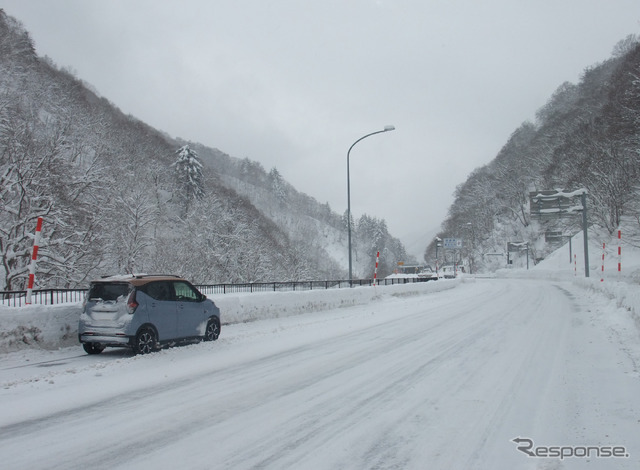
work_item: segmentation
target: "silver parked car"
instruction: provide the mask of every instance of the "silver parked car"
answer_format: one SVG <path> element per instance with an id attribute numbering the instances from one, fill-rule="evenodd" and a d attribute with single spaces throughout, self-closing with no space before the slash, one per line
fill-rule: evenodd
<path id="1" fill-rule="evenodd" d="M 80 318 L 78 332 L 79 340 L 88 354 L 99 354 L 107 347 L 129 347 L 139 354 L 146 354 L 158 349 L 162 346 L 189 341 L 215 341 L 220 333 L 220 312 L 214 302 L 198 291 L 191 283 L 180 277 L 163 275 L 135 275 L 133 276 L 113 276 L 100 279 L 91 282 Z"/>

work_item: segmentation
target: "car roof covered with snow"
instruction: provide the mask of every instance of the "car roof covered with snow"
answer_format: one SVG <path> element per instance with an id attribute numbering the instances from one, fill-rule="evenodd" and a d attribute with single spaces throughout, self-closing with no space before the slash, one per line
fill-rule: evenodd
<path id="1" fill-rule="evenodd" d="M 93 283 L 112 283 L 116 282 L 129 283 L 135 286 L 143 285 L 153 281 L 160 281 L 164 280 L 167 281 L 184 280 L 181 276 L 162 274 L 136 274 L 134 275 L 117 275 L 107 276 L 91 281 Z"/>

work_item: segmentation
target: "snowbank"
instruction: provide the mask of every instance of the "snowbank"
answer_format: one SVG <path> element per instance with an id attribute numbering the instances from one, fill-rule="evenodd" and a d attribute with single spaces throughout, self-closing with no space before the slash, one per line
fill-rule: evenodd
<path id="1" fill-rule="evenodd" d="M 403 296 L 418 295 L 450 289 L 458 285 L 460 280 L 444 281 L 383 286 L 289 292 L 280 292 L 214 295 L 209 296 L 221 310 L 223 324 L 247 322 L 259 319 L 282 317 L 357 305 L 378 301 L 387 296 Z M 78 344 L 77 335 L 77 326 L 82 307 L 81 302 L 61 305 L 48 306 L 0 307 L 0 353 L 4 353 L 29 348 L 55 349 Z"/>
<path id="2" fill-rule="evenodd" d="M 637 284 L 633 284 L 626 282 L 607 282 L 592 278 L 580 278 L 575 281 L 575 283 L 592 292 L 603 295 L 614 303 L 614 307 L 625 309 L 635 324 L 636 328 L 640 331 L 640 288 Z"/>
<path id="3" fill-rule="evenodd" d="M 617 233 L 611 234 L 590 230 L 589 239 L 589 278 L 585 278 L 584 265 L 584 248 L 582 232 L 577 233 L 572 240 L 572 252 L 575 256 L 570 264 L 569 245 L 565 245 L 548 256 L 544 261 L 528 270 L 520 268 L 499 270 L 495 275 L 499 277 L 521 277 L 563 281 L 570 281 L 584 289 L 589 293 L 603 297 L 611 302 L 613 307 L 623 309 L 627 311 L 636 328 L 640 331 L 640 250 L 623 239 L 618 241 Z M 618 256 L 618 246 L 621 246 L 621 257 Z M 618 272 L 618 261 L 621 261 L 621 270 Z"/>
<path id="4" fill-rule="evenodd" d="M 39 305 L 19 307 L 0 307 L 0 352 L 6 352 L 35 347 L 37 348 L 52 349 L 78 344 L 77 333 L 78 322 L 82 307 L 81 303 L 50 306 Z"/>

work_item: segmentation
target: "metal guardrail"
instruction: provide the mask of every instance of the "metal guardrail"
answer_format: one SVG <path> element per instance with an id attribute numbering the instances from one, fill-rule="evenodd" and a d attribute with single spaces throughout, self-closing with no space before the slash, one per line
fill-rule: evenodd
<path id="1" fill-rule="evenodd" d="M 84 300 L 87 289 L 69 289 L 56 288 L 52 289 L 34 289 L 32 292 L 32 305 L 52 305 L 66 303 L 80 302 Z M 19 291 L 0 291 L 0 306 L 19 307 L 26 305 L 26 289 Z"/>
<path id="2" fill-rule="evenodd" d="M 352 286 L 373 286 L 374 279 L 359 280 L 296 281 L 286 282 L 269 282 L 226 284 L 198 284 L 194 285 L 204 294 L 209 295 L 240 293 L 303 291 L 325 289 L 346 288 Z M 84 301 L 87 289 L 66 289 L 56 288 L 54 289 L 33 289 L 32 294 L 32 305 L 51 305 L 80 302 Z M 26 290 L 18 291 L 0 291 L 0 306 L 19 307 L 26 305 Z M 394 278 L 390 279 L 377 279 L 377 285 L 386 285 L 403 284 L 427 281 L 429 279 L 411 278 Z"/>

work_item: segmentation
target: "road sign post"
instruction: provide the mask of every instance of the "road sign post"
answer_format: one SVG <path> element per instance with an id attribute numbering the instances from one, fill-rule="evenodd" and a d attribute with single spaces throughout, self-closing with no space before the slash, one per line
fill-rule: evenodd
<path id="1" fill-rule="evenodd" d="M 510 252 L 519 252 L 526 251 L 527 271 L 529 268 L 529 242 L 507 242 L 507 262 L 509 265 L 510 259 Z"/>
<path id="2" fill-rule="evenodd" d="M 580 212 L 582 213 L 582 223 L 584 246 L 585 277 L 589 277 L 588 227 L 587 212 L 587 190 L 583 188 L 572 192 L 565 192 L 561 190 L 530 192 L 530 213 L 532 217 L 536 217 L 542 219 L 547 219 L 553 217 L 567 217 L 572 216 Z"/>
<path id="3" fill-rule="evenodd" d="M 463 246 L 463 239 L 457 238 L 443 238 L 443 248 L 446 250 L 453 250 L 454 254 L 453 258 L 454 272 L 457 277 L 457 265 L 458 265 L 456 257 L 456 250 L 461 250 Z M 446 255 L 445 258 L 446 261 Z"/>

